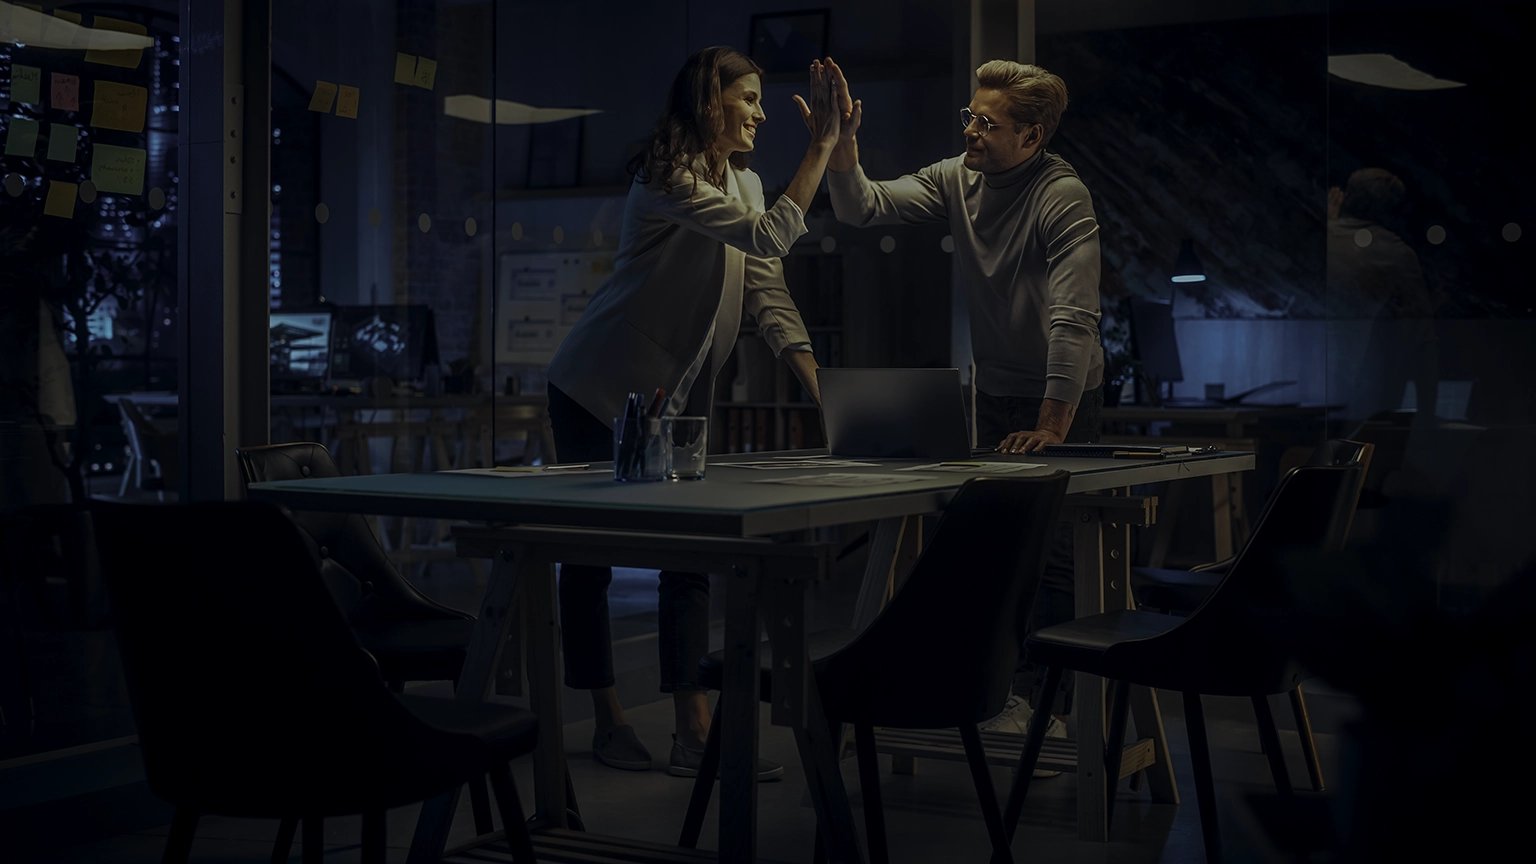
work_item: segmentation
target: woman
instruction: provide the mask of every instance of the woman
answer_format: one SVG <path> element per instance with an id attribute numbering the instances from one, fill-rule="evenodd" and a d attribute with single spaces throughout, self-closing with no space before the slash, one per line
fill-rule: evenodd
<path id="1" fill-rule="evenodd" d="M 840 129 L 830 65 L 810 63 L 810 104 L 794 96 L 812 136 L 806 154 L 782 197 L 766 208 L 760 179 L 745 166 L 763 121 L 761 69 L 741 52 L 717 45 L 692 55 L 675 77 L 665 109 L 645 149 L 628 166 L 635 177 L 627 199 L 614 273 L 596 294 L 553 358 L 549 372 L 549 409 L 557 453 L 562 462 L 611 459 L 613 418 L 622 414 L 627 393 L 666 390 L 666 414 L 709 415 L 714 382 L 734 346 L 744 311 L 755 319 L 759 333 L 819 403 L 808 333 L 785 285 L 780 259 L 805 231 L 804 219 Z M 614 687 L 607 603 L 609 568 L 562 566 L 559 591 L 567 686 L 591 690 L 595 714 L 594 756 L 606 765 L 631 770 L 649 770 L 652 757 L 626 722 Z M 660 575 L 659 634 L 661 690 L 673 693 L 676 729 L 668 771 L 676 776 L 695 776 L 711 717 L 706 694 L 698 682 L 697 662 L 707 650 L 708 583 L 705 575 L 664 572 Z M 761 779 L 782 774 L 782 767 L 765 763 L 758 772 Z"/>

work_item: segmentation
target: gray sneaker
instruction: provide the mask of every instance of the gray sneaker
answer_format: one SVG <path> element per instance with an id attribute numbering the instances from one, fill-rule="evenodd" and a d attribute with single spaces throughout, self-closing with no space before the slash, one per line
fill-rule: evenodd
<path id="1" fill-rule="evenodd" d="M 632 726 L 626 724 L 615 726 L 605 730 L 595 730 L 593 738 L 593 755 L 596 760 L 610 767 L 633 771 L 647 771 L 653 767 L 651 754 L 639 739 Z"/>
<path id="2" fill-rule="evenodd" d="M 705 752 L 704 748 L 692 748 L 679 741 L 674 733 L 669 765 L 666 771 L 673 776 L 686 777 L 694 777 L 698 776 Z M 757 778 L 759 782 L 779 779 L 784 773 L 784 767 L 776 762 L 759 758 L 757 764 Z"/>
<path id="3" fill-rule="evenodd" d="M 1034 712 L 1026 700 L 1022 697 L 1015 694 L 1009 694 L 1002 712 L 982 723 L 979 728 L 983 731 L 1002 732 L 1021 736 L 1026 735 Z M 1053 716 L 1047 725 L 1046 738 L 1064 739 L 1068 738 L 1066 726 L 1060 718 Z M 1053 769 L 1037 769 L 1032 774 L 1033 778 L 1042 779 L 1060 776 L 1063 772 Z"/>

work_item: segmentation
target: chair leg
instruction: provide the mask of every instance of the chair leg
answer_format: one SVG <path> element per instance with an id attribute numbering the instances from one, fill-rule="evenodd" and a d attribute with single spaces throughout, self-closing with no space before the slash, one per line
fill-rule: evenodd
<path id="1" fill-rule="evenodd" d="M 568 828 L 573 831 L 584 832 L 585 828 L 580 812 L 579 805 L 568 763 L 567 762 L 565 782 Z"/>
<path id="2" fill-rule="evenodd" d="M 368 810 L 362 814 L 361 849 L 361 864 L 385 864 L 387 836 L 384 809 Z"/>
<path id="3" fill-rule="evenodd" d="M 302 820 L 302 858 L 303 864 L 322 864 L 324 851 L 323 830 L 323 818 L 316 816 L 305 816 Z"/>
<path id="4" fill-rule="evenodd" d="M 1120 777 L 1120 769 L 1123 758 L 1125 738 L 1128 724 L 1130 683 L 1124 680 L 1114 681 L 1110 704 L 1110 722 L 1104 758 L 1105 769 L 1106 829 L 1111 826 Z"/>
<path id="5" fill-rule="evenodd" d="M 1277 792 L 1284 797 L 1291 796 L 1293 792 L 1285 762 L 1285 757 L 1269 702 L 1267 696 L 1256 696 L 1251 699 L 1255 712 L 1262 749 L 1266 753 Z"/>
<path id="6" fill-rule="evenodd" d="M 516 864 L 534 864 L 535 858 L 531 839 L 521 804 L 509 766 L 506 762 L 499 761 L 490 768 L 489 775 L 500 812 L 506 838 Z"/>
<path id="7" fill-rule="evenodd" d="M 468 781 L 468 787 L 470 795 L 474 826 L 477 835 L 485 835 L 493 833 L 495 829 L 492 818 L 491 807 L 484 777 L 476 776 Z"/>
<path id="8" fill-rule="evenodd" d="M 1200 694 L 1186 691 L 1183 696 L 1187 734 L 1189 740 L 1192 766 L 1207 862 L 1220 862 L 1220 839 L 1210 753 Z"/>
<path id="9" fill-rule="evenodd" d="M 855 744 L 866 829 L 868 853 L 871 864 L 887 864 L 889 857 L 881 797 L 879 767 L 872 724 L 857 722 L 853 724 Z"/>
<path id="10" fill-rule="evenodd" d="M 1016 830 L 1018 821 L 1027 793 L 1028 786 L 1039 757 L 1051 715 L 1049 711 L 1042 709 L 1033 713 L 1003 816 L 1007 839 L 1011 842 Z M 1050 666 L 1047 670 L 1041 693 L 1055 693 L 1061 682 L 1064 670 L 1057 666 Z"/>
<path id="11" fill-rule="evenodd" d="M 1325 781 L 1302 686 L 1298 684 L 1290 693 L 1289 696 L 1305 763 L 1313 790 L 1321 793 L 1325 790 Z"/>
<path id="12" fill-rule="evenodd" d="M 290 856 L 294 837 L 297 831 L 299 819 L 295 817 L 284 817 L 280 821 L 277 835 L 275 839 L 271 858 L 272 864 L 286 864 Z"/>
<path id="13" fill-rule="evenodd" d="M 179 806 L 175 811 L 163 855 L 163 864 L 185 864 L 189 860 L 192 841 L 199 818 L 198 811 Z"/>
<path id="14" fill-rule="evenodd" d="M 986 761 L 986 754 L 981 742 L 978 729 L 973 723 L 959 727 L 959 731 L 973 778 L 983 816 L 993 847 L 992 864 L 1012 864 L 1010 840 L 1005 829 L 989 767 Z"/>
<path id="15" fill-rule="evenodd" d="M 720 729 L 721 705 L 726 697 L 722 693 L 716 703 L 706 738 L 705 749 L 699 772 L 694 781 L 678 845 L 683 848 L 696 848 L 718 773 L 720 758 Z"/>

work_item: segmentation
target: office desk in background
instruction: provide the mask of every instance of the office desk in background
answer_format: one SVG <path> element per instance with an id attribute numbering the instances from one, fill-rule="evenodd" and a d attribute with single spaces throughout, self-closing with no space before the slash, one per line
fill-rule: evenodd
<path id="1" fill-rule="evenodd" d="M 783 473 L 730 468 L 730 462 L 765 458 L 760 455 L 712 459 L 708 480 L 690 483 L 615 483 L 606 465 L 581 473 L 491 475 L 449 472 L 341 477 L 251 484 L 250 496 L 296 508 L 472 521 L 485 525 L 459 534 L 461 554 L 493 557 L 494 563 L 458 694 L 471 703 L 491 697 L 515 593 L 521 593 L 527 631 L 529 694 L 540 719 L 540 744 L 535 756 L 536 810 L 548 831 L 564 828 L 567 796 L 555 606 L 555 561 L 703 570 L 720 574 L 726 613 L 724 689 L 734 696 L 724 704 L 720 814 L 720 859 L 748 863 L 757 860 L 756 789 L 759 635 L 766 628 L 773 656 L 773 723 L 794 728 L 816 809 L 831 837 L 831 862 L 861 860 L 835 751 L 822 720 L 805 644 L 810 585 L 830 576 L 830 549 L 804 538 L 813 529 L 874 522 L 885 527 L 909 517 L 939 512 L 968 475 L 922 474 L 905 482 L 853 487 L 804 486 L 757 482 Z M 1130 527 L 1155 521 L 1155 499 L 1129 496 L 1129 486 L 1252 470 L 1252 454 L 1214 454 L 1158 461 L 1027 457 L 1072 473 L 1064 516 L 1074 524 L 1078 615 L 1128 606 Z M 1083 676 L 1078 683 L 1076 723 L 1079 836 L 1106 840 L 1104 753 L 1104 688 Z M 1155 753 L 1148 780 L 1155 801 L 1178 801 L 1155 694 L 1141 690 L 1134 708 L 1138 732 Z M 430 852 L 453 809 L 424 813 L 413 855 Z M 873 555 L 865 579 L 883 584 L 890 565 Z M 836 470 L 851 473 L 886 473 L 918 462 L 887 460 L 878 468 Z"/>
<path id="2" fill-rule="evenodd" d="M 1339 406 L 1305 404 L 1171 405 L 1121 405 L 1102 408 L 1102 440 L 1107 443 L 1151 444 L 1172 442 L 1215 446 L 1222 450 L 1254 453 L 1259 470 L 1276 473 L 1285 450 L 1296 445 L 1309 449 L 1323 440 L 1328 413 Z M 1248 485 L 1242 472 L 1210 476 L 1213 562 L 1230 558 L 1246 539 L 1250 528 L 1249 512 L 1264 500 L 1270 478 L 1261 477 L 1258 485 Z M 1151 566 L 1163 566 L 1170 551 L 1178 517 L 1190 507 L 1188 483 L 1172 483 L 1163 497 L 1162 516 L 1145 563 Z"/>

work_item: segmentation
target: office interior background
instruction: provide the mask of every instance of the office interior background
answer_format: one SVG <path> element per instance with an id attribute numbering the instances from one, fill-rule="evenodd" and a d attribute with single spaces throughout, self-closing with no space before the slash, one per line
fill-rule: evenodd
<path id="1" fill-rule="evenodd" d="M 1017 0 L 739 0 L 443 0 L 0 2 L 0 511 L 104 497 L 162 501 L 239 497 L 235 445 L 305 439 L 325 441 L 352 471 L 425 470 L 550 459 L 539 403 L 549 356 L 613 266 L 632 156 L 650 129 L 675 70 L 691 51 L 716 43 L 748 50 L 764 67 L 766 122 L 751 160 L 772 201 L 795 170 L 807 136 L 792 101 L 815 54 L 836 58 L 865 107 L 859 147 L 865 172 L 883 180 L 957 153 L 975 66 L 995 56 L 1034 61 L 1066 79 L 1072 100 L 1051 148 L 1076 167 L 1093 196 L 1101 231 L 1108 433 L 1188 439 L 1213 434 L 1116 410 L 1202 400 L 1310 410 L 1264 414 L 1241 432 L 1260 456 L 1243 494 L 1255 515 L 1281 469 L 1327 437 L 1362 436 L 1378 444 L 1356 532 L 1361 558 L 1347 590 L 1350 627 L 1317 615 L 1319 671 L 1394 712 L 1523 718 L 1531 671 L 1528 626 L 1484 627 L 1530 609 L 1536 400 L 1530 145 L 1516 130 L 1532 90 L 1528 19 L 1518 2 L 1413 0 Z M 944 225 L 857 229 L 838 223 L 821 192 L 785 268 L 823 366 L 956 366 L 969 381 L 968 337 Z M 44 573 L 7 565 L 0 621 L 0 766 L 129 737 L 133 726 L 104 611 L 83 562 Z M 820 446 L 816 407 L 755 337 L 745 332 L 716 395 L 711 448 L 719 453 Z M 1330 244 L 1329 194 L 1361 169 L 1382 169 L 1401 179 L 1402 199 Z M 440 526 L 394 526 L 396 554 L 432 586 L 466 570 L 443 552 Z M 1362 281 L 1338 256 L 1376 244 L 1402 244 L 1420 272 Z M 1197 561 L 1211 539 L 1194 517 L 1170 540 L 1170 560 Z M 1453 709 L 1433 687 L 1477 673 Z"/>

